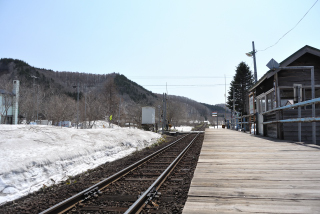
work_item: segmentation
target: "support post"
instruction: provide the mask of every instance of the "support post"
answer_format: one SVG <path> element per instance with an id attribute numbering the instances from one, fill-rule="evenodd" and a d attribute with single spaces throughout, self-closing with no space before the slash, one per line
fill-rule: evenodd
<path id="1" fill-rule="evenodd" d="M 280 123 L 280 128 L 279 126 L 280 130 L 280 139 L 283 140 L 284 140 L 284 134 L 283 127 L 283 123 Z M 284 116 L 283 118 L 283 110 L 280 110 L 280 115 L 279 113 L 280 120 L 283 120 Z"/>
<path id="2" fill-rule="evenodd" d="M 300 143 L 302 139 L 301 138 L 301 123 L 302 122 L 298 123 L 298 140 Z M 300 95 L 301 97 L 300 92 L 300 88 L 301 87 L 297 86 L 297 92 L 298 102 L 300 102 Z M 301 116 L 301 107 L 298 107 L 298 117 L 300 120 Z"/>
<path id="3" fill-rule="evenodd" d="M 217 130 L 218 128 L 218 113 L 217 115 Z"/>
<path id="4" fill-rule="evenodd" d="M 312 67 L 311 70 L 311 79 L 312 95 L 312 99 L 316 98 L 315 97 L 315 91 L 314 74 L 314 67 Z M 317 144 L 316 141 L 316 122 L 312 122 L 312 140 L 313 144 Z M 314 119 L 315 115 L 315 103 L 313 103 L 312 106 L 312 116 Z"/>
<path id="5" fill-rule="evenodd" d="M 249 124 L 248 122 L 249 126 L 250 134 L 253 134 L 251 133 L 252 123 L 252 117 L 250 115 L 248 120 Z"/>

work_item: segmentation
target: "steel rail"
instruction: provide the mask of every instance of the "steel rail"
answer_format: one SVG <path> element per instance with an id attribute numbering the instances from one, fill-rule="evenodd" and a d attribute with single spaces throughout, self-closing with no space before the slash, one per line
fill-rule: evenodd
<path id="1" fill-rule="evenodd" d="M 195 137 L 188 145 L 176 158 L 167 168 L 157 179 L 138 199 L 137 201 L 133 203 L 125 213 L 126 214 L 128 214 L 139 213 L 150 200 L 152 200 L 152 197 L 156 195 L 158 190 L 169 175 L 192 145 L 197 137 L 198 137 L 200 133 L 198 133 Z"/>
<path id="2" fill-rule="evenodd" d="M 88 195 L 94 194 L 97 193 L 105 188 L 110 184 L 116 181 L 133 170 L 159 154 L 172 146 L 176 144 L 183 139 L 190 135 L 191 134 L 188 134 L 184 136 L 175 141 L 161 149 L 142 159 L 133 164 L 103 180 L 96 184 L 88 188 L 69 198 L 43 211 L 39 214 L 54 214 L 61 213 L 65 212 L 73 207 L 78 203 L 84 201 Z"/>

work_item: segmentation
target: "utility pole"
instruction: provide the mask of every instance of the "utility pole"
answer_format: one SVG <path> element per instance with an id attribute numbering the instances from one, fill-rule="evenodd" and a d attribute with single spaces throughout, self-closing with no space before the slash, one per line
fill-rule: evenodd
<path id="1" fill-rule="evenodd" d="M 161 112 L 160 114 L 161 105 L 158 105 L 159 116 L 157 117 L 159 117 L 158 122 L 158 129 L 160 128 L 160 124 Z M 157 130 L 157 131 L 158 131 L 159 130 Z"/>
<path id="2" fill-rule="evenodd" d="M 79 83 L 78 81 L 77 88 L 77 128 L 78 130 L 79 118 Z"/>
<path id="3" fill-rule="evenodd" d="M 162 134 L 164 134 L 164 101 L 165 103 L 164 99 L 165 101 L 164 94 L 163 92 L 163 103 L 162 116 Z"/>
<path id="4" fill-rule="evenodd" d="M 87 122 L 86 111 L 86 107 L 87 101 L 86 103 L 87 90 L 87 86 L 84 86 L 84 90 L 85 94 L 84 92 L 85 98 L 85 113 L 84 120 L 85 124 L 84 122 L 84 127 L 86 130 L 87 126 Z"/>
<path id="5" fill-rule="evenodd" d="M 73 88 L 77 88 L 77 128 L 78 130 L 79 118 L 79 81 L 76 86 L 75 84 L 73 87 Z"/>
<path id="6" fill-rule="evenodd" d="M 227 110 L 226 103 L 226 75 L 224 75 L 225 77 L 225 95 L 224 93 L 225 97 L 225 111 L 224 118 L 225 122 L 224 120 L 225 123 L 225 127 L 226 125 L 226 110 L 227 112 L 226 108 Z"/>
<path id="7" fill-rule="evenodd" d="M 121 126 L 119 125 L 120 123 L 120 112 L 121 100 L 121 96 L 120 98 L 119 106 L 118 117 L 118 126 Z"/>
<path id="8" fill-rule="evenodd" d="M 163 114 L 162 129 L 162 134 L 164 134 L 164 129 L 166 121 L 166 101 L 167 97 L 166 99 L 166 93 L 164 93 L 163 96 Z"/>
<path id="9" fill-rule="evenodd" d="M 166 103 L 167 99 L 167 95 L 165 92 L 165 104 L 164 102 L 165 106 L 164 113 L 164 118 L 165 126 L 167 127 L 166 113 Z M 168 130 L 167 129 L 167 131 L 168 131 Z"/>
<path id="10" fill-rule="evenodd" d="M 36 95 L 35 83 L 35 79 L 37 78 L 39 77 L 37 77 L 33 75 L 29 77 L 33 78 L 33 84 L 34 94 L 34 98 L 33 99 L 35 103 L 36 97 L 35 93 Z M 35 104 L 33 104 L 33 112 L 32 116 L 34 119 L 35 115 Z"/>
<path id="11" fill-rule="evenodd" d="M 39 86 L 38 84 L 37 87 L 37 100 L 36 98 L 37 104 L 37 122 L 38 120 L 38 104 L 39 106 L 38 101 L 39 103 L 38 99 L 39 87 Z"/>
<path id="12" fill-rule="evenodd" d="M 252 45 L 253 49 L 252 53 L 254 64 L 254 74 L 255 84 L 257 81 L 257 73 L 256 62 L 256 58 L 255 54 L 256 52 L 254 44 L 254 41 L 252 41 Z"/>

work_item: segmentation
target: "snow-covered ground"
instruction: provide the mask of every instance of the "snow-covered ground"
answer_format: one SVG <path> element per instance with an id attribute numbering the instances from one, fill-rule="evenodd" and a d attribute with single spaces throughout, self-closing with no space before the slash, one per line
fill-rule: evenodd
<path id="1" fill-rule="evenodd" d="M 210 129 L 214 129 L 218 127 L 216 126 L 209 126 Z M 222 127 L 222 125 L 220 125 L 219 124 L 218 129 L 221 129 Z"/>
<path id="2" fill-rule="evenodd" d="M 106 122 L 98 122 L 94 129 L 85 129 L 63 128 L 54 126 L 36 125 L 0 125 L 0 204 L 11 201 L 35 191 L 46 185 L 47 186 L 68 179 L 68 176 L 73 176 L 85 171 L 96 167 L 106 162 L 112 161 L 123 157 L 137 150 L 139 150 L 156 142 L 160 135 L 152 132 L 143 131 L 138 129 L 121 128 L 114 125 L 111 127 Z"/>
<path id="3" fill-rule="evenodd" d="M 187 132 L 191 131 L 193 127 L 189 126 L 178 126 L 180 127 L 175 127 L 174 129 L 181 132 Z"/>

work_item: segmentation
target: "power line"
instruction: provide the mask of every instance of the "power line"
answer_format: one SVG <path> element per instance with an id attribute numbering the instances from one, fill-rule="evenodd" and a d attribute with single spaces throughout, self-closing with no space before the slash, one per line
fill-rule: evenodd
<path id="1" fill-rule="evenodd" d="M 274 46 L 283 38 L 290 32 L 295 28 L 296 28 L 296 27 L 304 18 L 314 6 L 314 5 L 319 1 L 317 0 L 315 2 L 311 7 L 304 15 L 297 23 L 296 25 L 287 32 L 281 37 L 280 38 L 276 43 L 262 50 L 257 50 L 257 52 L 260 51 L 264 51 Z"/>
<path id="2" fill-rule="evenodd" d="M 224 84 L 212 84 L 208 85 L 141 85 L 144 87 L 151 87 L 149 86 L 153 87 L 151 86 L 160 87 L 167 87 L 165 86 L 172 87 L 181 87 L 179 86 L 184 87 L 208 87 L 222 85 L 226 85 Z"/>
<path id="3" fill-rule="evenodd" d="M 129 78 L 136 79 L 202 79 L 213 78 L 211 79 L 218 78 L 216 79 L 220 78 L 224 78 L 226 77 L 218 76 L 128 76 Z M 234 78 L 231 76 L 227 76 L 227 78 Z"/>

